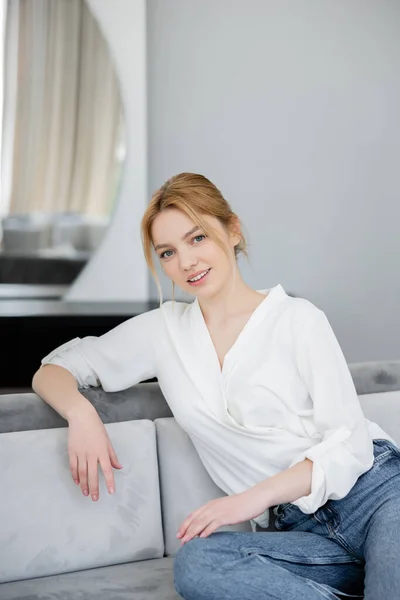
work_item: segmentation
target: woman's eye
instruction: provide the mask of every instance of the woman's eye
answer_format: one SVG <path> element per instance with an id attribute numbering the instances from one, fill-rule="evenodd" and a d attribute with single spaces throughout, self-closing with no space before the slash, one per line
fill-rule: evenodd
<path id="1" fill-rule="evenodd" d="M 173 253 L 171 252 L 173 251 L 169 250 L 164 252 L 160 255 L 160 259 L 170 258 L 169 257 L 171 256 L 167 254 L 169 253 Z"/>
<path id="2" fill-rule="evenodd" d="M 202 234 L 200 235 L 199 235 L 193 238 L 193 241 L 200 240 L 198 241 L 202 241 L 203 238 L 204 240 L 206 236 Z"/>

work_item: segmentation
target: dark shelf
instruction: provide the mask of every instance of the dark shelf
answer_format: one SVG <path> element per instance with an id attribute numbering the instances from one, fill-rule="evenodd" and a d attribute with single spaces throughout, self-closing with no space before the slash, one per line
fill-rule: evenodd
<path id="1" fill-rule="evenodd" d="M 1 351 L 0 388 L 17 388 L 30 386 L 34 372 L 39 368 L 41 359 L 58 346 L 75 337 L 100 336 L 119 324 L 132 317 L 157 307 L 158 302 L 98 302 L 68 302 L 53 300 L 0 300 L 0 311 Z"/>

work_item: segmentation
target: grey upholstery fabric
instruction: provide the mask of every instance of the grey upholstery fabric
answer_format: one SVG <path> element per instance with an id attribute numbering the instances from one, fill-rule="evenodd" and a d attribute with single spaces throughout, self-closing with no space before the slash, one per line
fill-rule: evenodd
<path id="1" fill-rule="evenodd" d="M 387 392 L 371 394 L 367 394 L 359 396 L 361 407 L 366 418 L 378 424 L 396 443 L 400 448 L 400 391 Z"/>
<path id="2" fill-rule="evenodd" d="M 97 503 L 85 496 L 73 481 L 70 472 L 67 445 L 67 428 L 8 433 L 0 435 L 0 478 L 2 489 L 0 505 L 0 583 L 122 563 L 164 557 L 164 546 L 161 513 L 155 425 L 151 420 L 140 420 L 106 425 L 111 441 L 124 468 L 115 472 L 116 493 L 112 495 L 107 494 L 104 477 L 100 477 L 100 498 Z"/>
<path id="3" fill-rule="evenodd" d="M 181 598 L 174 589 L 172 568 L 173 558 L 164 558 L 124 564 L 49 577 L 9 583 L 0 585 L 0 600 L 177 600 Z"/>
<path id="4" fill-rule="evenodd" d="M 171 417 L 172 413 L 157 383 L 142 383 L 125 390 L 118 392 L 106 392 L 101 388 L 90 388 L 86 390 L 81 390 L 82 394 L 94 405 L 104 423 L 109 423 L 142 419 L 148 419 L 153 420 L 159 417 Z M 67 422 L 35 393 L 27 393 L 23 394 L 10 394 L 0 395 L 0 433 L 62 427 L 67 427 Z"/>
<path id="5" fill-rule="evenodd" d="M 95 407 L 104 423 L 141 419 L 148 419 L 153 420 L 157 418 L 171 417 L 172 413 L 161 391 L 157 382 L 153 383 L 141 383 L 120 392 L 105 392 L 101 387 L 81 390 L 83 394 Z M 10 394 L 0 395 L 0 433 L 6 432 L 30 430 L 45 428 L 66 427 L 66 422 L 56 412 L 35 394 Z M 361 364 L 350 364 L 349 366 L 358 394 L 364 394 L 397 390 L 400 389 L 400 361 L 391 361 L 373 362 Z"/>
<path id="6" fill-rule="evenodd" d="M 141 383 L 120 392 L 107 393 L 101 388 L 92 388 L 82 391 L 83 395 L 90 400 L 96 409 L 103 421 L 108 423 L 127 420 L 144 419 L 148 419 L 153 420 L 160 417 L 171 417 L 172 413 L 163 395 L 157 382 L 155 383 Z"/>
<path id="7" fill-rule="evenodd" d="M 400 360 L 392 361 L 379 361 L 360 363 L 351 363 L 349 367 L 358 395 L 377 393 L 400 390 Z"/>
<path id="8" fill-rule="evenodd" d="M 164 418 L 155 420 L 157 435 L 157 444 L 163 524 L 166 555 L 175 555 L 180 546 L 180 541 L 175 537 L 179 527 L 185 518 L 194 510 L 212 500 L 226 495 L 211 479 L 204 467 L 188 435 L 183 431 L 174 418 Z M 248 522 L 232 526 L 221 527 L 218 531 L 252 531 L 251 526 Z"/>

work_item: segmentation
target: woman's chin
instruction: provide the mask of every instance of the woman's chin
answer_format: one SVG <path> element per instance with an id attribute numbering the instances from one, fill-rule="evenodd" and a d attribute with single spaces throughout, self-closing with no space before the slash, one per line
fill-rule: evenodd
<path id="1" fill-rule="evenodd" d="M 215 286 L 207 286 L 196 288 L 192 288 L 192 286 L 190 286 L 190 290 L 188 290 L 188 293 L 200 299 L 204 300 L 208 300 L 214 298 L 217 294 L 218 296 L 218 289 L 215 288 Z"/>
<path id="2" fill-rule="evenodd" d="M 185 291 L 189 294 L 196 297 L 203 298 L 207 298 L 210 294 L 210 290 L 206 290 L 203 288 L 199 288 L 192 286 L 188 285 L 190 286 L 186 286 Z"/>

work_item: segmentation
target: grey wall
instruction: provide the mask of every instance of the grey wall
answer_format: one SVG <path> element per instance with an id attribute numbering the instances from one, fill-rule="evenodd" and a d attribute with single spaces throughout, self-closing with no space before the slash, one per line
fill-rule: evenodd
<path id="1" fill-rule="evenodd" d="M 287 291 L 309 299 L 327 313 L 349 362 L 400 358 L 400 211 L 399 204 L 400 170 L 400 2 L 396 0 L 273 0 L 147 0 L 149 148 L 149 188 L 151 192 L 171 175 L 185 170 L 204 173 L 219 186 L 245 224 L 249 242 L 251 267 L 242 262 L 242 273 L 249 284 L 259 289 L 281 283 Z M 156 287 L 150 282 L 151 297 L 157 297 Z M 168 297 L 170 286 L 163 282 Z"/>

